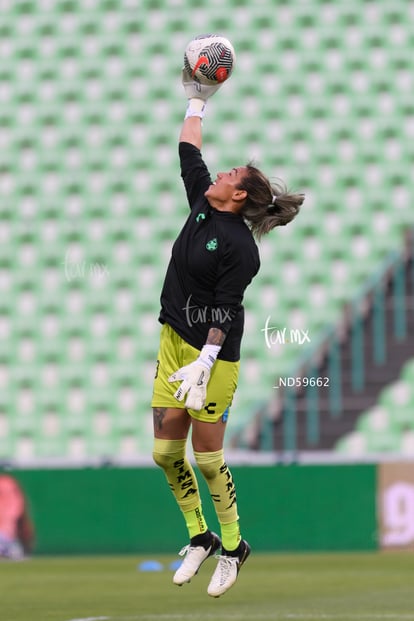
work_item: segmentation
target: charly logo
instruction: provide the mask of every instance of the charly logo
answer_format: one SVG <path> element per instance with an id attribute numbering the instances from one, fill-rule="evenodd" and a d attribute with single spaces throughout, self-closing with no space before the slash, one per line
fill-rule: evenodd
<path id="1" fill-rule="evenodd" d="M 198 223 L 203 220 L 205 220 L 206 216 L 204 213 L 200 212 L 196 217 L 196 222 Z"/>
<path id="2" fill-rule="evenodd" d="M 209 251 L 213 251 L 217 250 L 218 246 L 218 243 L 217 238 L 214 238 L 212 239 L 206 243 L 206 249 Z"/>

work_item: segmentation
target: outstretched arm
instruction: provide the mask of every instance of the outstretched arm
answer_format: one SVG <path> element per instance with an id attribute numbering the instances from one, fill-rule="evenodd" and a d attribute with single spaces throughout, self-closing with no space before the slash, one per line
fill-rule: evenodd
<path id="1" fill-rule="evenodd" d="M 202 134 L 201 127 L 207 100 L 220 88 L 222 84 L 208 86 L 194 80 L 184 68 L 182 71 L 182 82 L 188 101 L 188 105 L 183 125 L 181 130 L 179 142 L 187 142 L 195 146 L 200 150 L 202 145 Z"/>
<path id="2" fill-rule="evenodd" d="M 191 144 L 195 146 L 201 151 L 202 141 L 201 117 L 192 116 L 187 118 L 184 120 L 179 139 L 180 142 L 186 142 Z"/>

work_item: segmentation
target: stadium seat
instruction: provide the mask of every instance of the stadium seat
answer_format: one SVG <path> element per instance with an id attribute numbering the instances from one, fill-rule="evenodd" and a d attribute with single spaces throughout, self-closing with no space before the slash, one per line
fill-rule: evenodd
<path id="1" fill-rule="evenodd" d="M 414 429 L 414 419 L 413 415 L 414 409 L 414 359 L 410 359 L 402 369 L 399 379 L 383 388 L 378 397 L 377 404 L 361 414 L 358 419 L 355 430 L 339 440 L 336 446 L 336 451 L 357 455 L 368 454 L 373 452 L 380 453 L 401 453 L 410 456 L 413 446 L 412 441 Z M 356 436 L 360 438 L 359 444 L 355 440 Z"/>

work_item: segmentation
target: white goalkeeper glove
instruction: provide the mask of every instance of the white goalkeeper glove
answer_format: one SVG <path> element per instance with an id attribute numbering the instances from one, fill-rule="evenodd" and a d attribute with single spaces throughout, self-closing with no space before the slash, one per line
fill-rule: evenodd
<path id="1" fill-rule="evenodd" d="M 224 84 L 222 83 L 218 83 L 213 85 L 209 85 L 201 84 L 199 81 L 192 78 L 190 73 L 184 68 L 182 70 L 182 82 L 184 89 L 186 95 L 188 99 L 194 99 L 192 98 L 200 99 L 205 102 Z"/>
<path id="2" fill-rule="evenodd" d="M 222 347 L 208 344 L 203 346 L 203 348 L 195 361 L 179 369 L 168 378 L 169 382 L 183 381 L 173 396 L 179 401 L 182 401 L 186 395 L 185 407 L 198 411 L 204 407 L 206 399 L 207 386 L 210 376 L 211 369 L 221 348 Z"/>
<path id="3" fill-rule="evenodd" d="M 222 86 L 222 82 L 215 85 L 205 85 L 193 79 L 188 71 L 184 67 L 182 70 L 182 83 L 187 97 L 189 101 L 185 118 L 188 118 L 192 116 L 196 116 L 203 118 L 205 108 L 207 100 Z"/>

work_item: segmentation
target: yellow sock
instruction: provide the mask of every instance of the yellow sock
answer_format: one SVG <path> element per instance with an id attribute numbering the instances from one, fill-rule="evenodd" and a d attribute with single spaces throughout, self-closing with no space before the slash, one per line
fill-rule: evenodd
<path id="1" fill-rule="evenodd" d="M 207 530 L 207 525 L 203 515 L 197 480 L 193 468 L 187 459 L 185 451 L 186 447 L 186 440 L 164 440 L 156 438 L 154 441 L 153 454 L 153 458 L 156 464 L 160 466 L 163 470 L 171 490 L 184 516 L 189 533 L 190 538 Z"/>
<path id="2" fill-rule="evenodd" d="M 241 539 L 238 518 L 237 504 L 235 487 L 230 470 L 224 460 L 224 454 L 223 449 L 215 452 L 194 452 L 194 454 L 197 464 L 207 483 L 220 525 L 223 548 L 230 551 L 236 549 Z"/>
<path id="3" fill-rule="evenodd" d="M 206 522 L 202 511 L 201 504 L 192 510 L 183 512 L 190 538 L 203 533 L 208 530 Z"/>
<path id="4" fill-rule="evenodd" d="M 240 543 L 241 537 L 239 523 L 238 521 L 226 524 L 221 524 L 221 530 L 222 544 L 224 549 L 228 551 L 232 551 L 236 549 Z"/>

